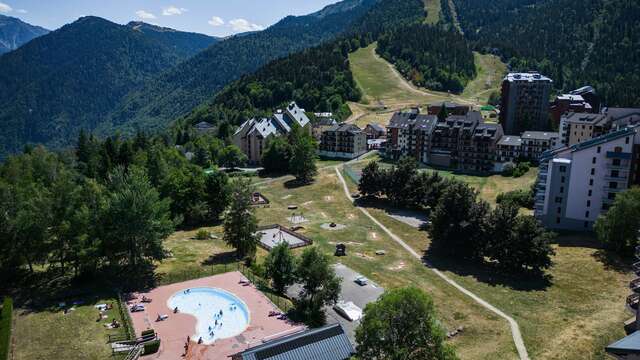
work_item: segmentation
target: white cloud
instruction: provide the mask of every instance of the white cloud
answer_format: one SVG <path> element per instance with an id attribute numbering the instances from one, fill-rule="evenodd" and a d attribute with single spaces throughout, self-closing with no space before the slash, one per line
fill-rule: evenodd
<path id="1" fill-rule="evenodd" d="M 247 20 L 246 19 L 238 18 L 239 19 L 234 19 L 229 21 L 229 23 L 234 31 L 237 32 L 257 31 L 265 29 L 265 28 L 257 24 L 251 23 Z"/>
<path id="2" fill-rule="evenodd" d="M 208 22 L 211 26 L 217 27 L 222 26 L 226 23 L 225 22 L 222 18 L 217 16 L 213 16 Z"/>
<path id="3" fill-rule="evenodd" d="M 0 2 L 0 13 L 8 13 L 12 11 L 13 9 L 8 5 L 4 3 Z"/>
<path id="4" fill-rule="evenodd" d="M 144 10 L 137 10 L 136 13 L 137 17 L 141 19 L 155 19 L 156 17 L 155 15 Z"/>
<path id="5" fill-rule="evenodd" d="M 163 9 L 162 14 L 165 16 L 180 15 L 189 10 L 185 8 L 179 8 L 174 6 L 170 6 L 168 7 Z"/>
<path id="6" fill-rule="evenodd" d="M 24 9 L 16 9 L 16 12 L 23 14 L 26 14 L 28 11 Z"/>

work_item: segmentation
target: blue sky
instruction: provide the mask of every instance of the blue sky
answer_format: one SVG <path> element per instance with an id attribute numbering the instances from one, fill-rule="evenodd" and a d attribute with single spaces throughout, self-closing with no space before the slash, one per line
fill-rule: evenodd
<path id="1" fill-rule="evenodd" d="M 139 20 L 184 31 L 198 32 L 216 36 L 224 36 L 244 31 L 257 30 L 268 27 L 287 15 L 302 15 L 316 11 L 329 4 L 337 2 L 339 0 L 178 0 L 168 1 L 146 0 L 0 0 L 0 14 L 19 18 L 26 22 L 53 30 L 73 21 L 82 16 L 89 15 L 99 16 L 117 23 L 124 24 L 133 20 Z"/>

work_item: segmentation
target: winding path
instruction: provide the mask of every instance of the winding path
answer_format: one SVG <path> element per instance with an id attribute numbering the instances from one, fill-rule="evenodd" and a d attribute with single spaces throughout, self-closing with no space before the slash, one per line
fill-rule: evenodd
<path id="1" fill-rule="evenodd" d="M 336 173 L 342 184 L 345 195 L 363 214 L 369 218 L 389 236 L 406 250 L 414 257 L 422 262 L 439 277 L 454 287 L 458 290 L 471 298 L 482 306 L 487 309 L 508 321 L 511 329 L 512 337 L 516 347 L 520 360 L 530 360 L 518 325 L 516 321 L 505 313 L 462 286 L 424 260 L 423 257 L 407 244 L 399 237 L 393 233 L 368 212 L 368 210 L 355 205 L 354 200 L 351 196 L 346 183 L 339 169 L 339 166 L 334 166 Z"/>

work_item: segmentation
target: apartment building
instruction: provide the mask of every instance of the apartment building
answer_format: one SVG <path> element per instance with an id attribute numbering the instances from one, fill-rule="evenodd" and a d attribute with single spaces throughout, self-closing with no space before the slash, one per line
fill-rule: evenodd
<path id="1" fill-rule="evenodd" d="M 397 159 L 403 156 L 411 156 L 423 163 L 439 167 L 444 167 L 466 172 L 485 173 L 494 171 L 496 152 L 496 144 L 503 134 L 502 127 L 497 124 L 485 124 L 480 113 L 473 111 L 463 115 L 451 115 L 441 121 L 434 115 L 422 115 L 415 112 L 409 113 L 396 113 L 392 118 L 390 124 L 387 128 L 387 142 L 386 155 L 392 158 Z"/>
<path id="2" fill-rule="evenodd" d="M 538 130 L 543 131 L 548 129 L 549 125 L 549 99 L 552 86 L 552 80 L 538 73 L 533 72 L 529 73 L 509 73 L 504 79 L 502 85 L 501 98 L 500 121 L 506 135 L 518 135 L 527 130 Z"/>
<path id="3" fill-rule="evenodd" d="M 254 164 L 259 164 L 263 153 L 269 141 L 275 137 L 286 135 L 290 132 L 292 127 L 296 125 L 311 133 L 310 120 L 306 115 L 304 109 L 299 108 L 294 101 L 287 106 L 285 110 L 277 110 L 271 117 L 259 119 L 253 118 L 243 123 L 234 134 L 232 141 L 237 146 L 247 155 L 249 163 Z"/>
<path id="4" fill-rule="evenodd" d="M 544 152 L 557 147 L 559 143 L 559 133 L 553 132 L 525 131 L 521 136 L 521 154 L 522 158 L 535 162 L 537 162 L 542 154 Z"/>
<path id="5" fill-rule="evenodd" d="M 365 126 L 364 131 L 367 135 L 367 139 L 372 140 L 377 139 L 384 138 L 386 134 L 386 130 L 385 127 L 379 124 L 375 123 L 370 123 Z"/>
<path id="6" fill-rule="evenodd" d="M 550 114 L 552 121 L 556 125 L 560 123 L 562 115 L 569 112 L 580 113 L 590 113 L 597 112 L 581 95 L 565 94 L 561 94 L 556 97 L 550 107 Z"/>
<path id="7" fill-rule="evenodd" d="M 507 135 L 503 135 L 497 143 L 496 148 L 496 171 L 503 171 L 505 164 L 514 164 L 522 158 L 522 138 L 519 136 Z"/>
<path id="8" fill-rule="evenodd" d="M 563 145 L 570 146 L 589 140 L 607 133 L 611 131 L 640 123 L 640 109 L 636 108 L 604 108 L 601 113 L 595 114 L 587 114 L 570 112 L 563 115 L 560 121 L 560 132 L 561 142 Z"/>
<path id="9" fill-rule="evenodd" d="M 419 111 L 412 111 L 410 112 L 398 112 L 393 115 L 387 128 L 387 140 L 385 152 L 386 156 L 396 160 L 404 156 L 411 156 L 423 163 L 429 163 L 429 145 L 431 132 L 437 121 L 436 115 L 424 115 L 419 113 Z"/>
<path id="10" fill-rule="evenodd" d="M 354 124 L 340 124 L 328 128 L 322 133 L 319 151 L 320 156 L 331 158 L 353 159 L 367 152 L 367 134 Z"/>
<path id="11" fill-rule="evenodd" d="M 323 132 L 329 128 L 338 124 L 338 123 L 334 118 L 328 117 L 318 117 L 317 120 L 312 123 L 312 133 L 315 139 L 319 141 L 321 138 Z M 324 113 L 318 113 L 321 114 L 326 114 Z"/>
<path id="12" fill-rule="evenodd" d="M 639 127 L 628 127 L 570 146 L 566 146 L 544 153 L 540 161 L 538 180 L 536 185 L 535 206 L 535 216 L 543 222 L 546 227 L 554 229 L 583 230 L 590 230 L 598 216 L 608 209 L 618 193 L 639 182 L 638 174 L 640 134 Z"/>

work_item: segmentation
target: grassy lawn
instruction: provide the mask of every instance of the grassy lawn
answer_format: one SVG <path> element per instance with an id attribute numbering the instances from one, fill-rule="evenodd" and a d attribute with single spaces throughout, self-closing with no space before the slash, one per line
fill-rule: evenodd
<path id="1" fill-rule="evenodd" d="M 604 359 L 603 346 L 623 335 L 622 322 L 631 316 L 624 309 L 624 301 L 628 292 L 626 285 L 633 277 L 618 260 L 607 258 L 600 246 L 592 236 L 585 234 L 560 235 L 555 244 L 554 267 L 549 271 L 547 279 L 512 278 L 503 276 L 486 268 L 439 259 L 428 258 L 434 265 L 462 285 L 514 317 L 520 326 L 531 357 L 537 359 Z M 426 233 L 389 217 L 382 209 L 368 208 L 374 216 L 417 251 L 424 252 L 429 247 L 429 240 Z M 532 172 L 518 179 L 496 177 L 478 178 L 459 176 L 480 189 L 481 195 L 488 202 L 498 188 L 500 192 L 516 188 L 520 182 L 524 185 L 527 178 L 532 178 Z M 346 178 L 350 189 L 355 190 L 355 184 Z"/>
<path id="2" fill-rule="evenodd" d="M 108 335 L 125 334 L 122 328 L 109 330 L 104 327 L 105 323 L 111 322 L 114 318 L 122 323 L 114 297 L 102 296 L 87 298 L 75 298 L 68 301 L 83 300 L 84 304 L 74 306 L 75 310 L 65 315 L 57 305 L 52 305 L 48 308 L 33 311 L 19 308 L 14 311 L 15 323 L 13 335 L 15 342 L 15 360 L 58 359 L 106 359 L 111 358 L 111 351 L 107 341 Z M 106 313 L 108 318 L 97 323 L 98 312 L 94 305 L 102 303 L 114 303 L 114 308 Z"/>
<path id="3" fill-rule="evenodd" d="M 430 24 L 432 25 L 437 23 L 439 19 L 440 15 L 441 8 L 441 4 L 440 0 L 424 0 L 425 8 L 427 12 L 427 16 L 425 20 L 425 24 Z"/>
<path id="4" fill-rule="evenodd" d="M 308 221 L 302 224 L 304 234 L 314 240 L 315 245 L 328 254 L 333 254 L 336 243 L 345 243 L 347 247 L 347 256 L 335 260 L 343 263 L 374 280 L 386 288 L 413 285 L 423 288 L 435 299 L 439 312 L 439 316 L 446 328 L 450 330 L 464 325 L 464 333 L 452 341 L 463 359 L 507 359 L 515 357 L 515 352 L 506 323 L 477 305 L 438 278 L 419 261 L 408 256 L 405 250 L 395 243 L 372 222 L 354 207 L 344 196 L 341 185 L 333 169 L 322 170 L 314 184 L 298 188 L 288 188 L 285 182 L 279 181 L 259 186 L 258 190 L 271 199 L 271 207 L 258 209 L 258 217 L 262 225 L 277 223 L 287 226 L 291 225 L 287 219 L 293 212 L 286 207 L 292 204 L 298 205 L 297 214 L 302 214 Z M 320 225 L 333 222 L 347 225 L 347 229 L 335 231 L 325 230 Z M 381 256 L 375 255 L 375 250 L 385 250 L 387 255 Z M 299 248 L 296 253 L 303 251 Z"/>

